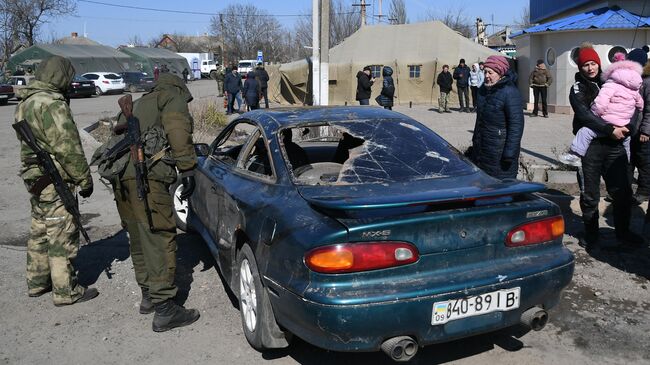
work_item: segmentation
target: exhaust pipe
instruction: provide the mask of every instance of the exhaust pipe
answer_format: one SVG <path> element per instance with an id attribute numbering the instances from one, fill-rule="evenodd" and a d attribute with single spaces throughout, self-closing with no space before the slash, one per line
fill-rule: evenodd
<path id="1" fill-rule="evenodd" d="M 408 336 L 399 336 L 388 339 L 382 343 L 381 350 L 393 360 L 397 362 L 406 362 L 410 360 L 414 357 L 418 350 L 418 344 L 412 337 Z"/>
<path id="2" fill-rule="evenodd" d="M 521 316 L 521 323 L 536 331 L 539 331 L 544 328 L 548 321 L 548 315 L 547 311 L 537 306 L 529 309 L 524 312 Z"/>

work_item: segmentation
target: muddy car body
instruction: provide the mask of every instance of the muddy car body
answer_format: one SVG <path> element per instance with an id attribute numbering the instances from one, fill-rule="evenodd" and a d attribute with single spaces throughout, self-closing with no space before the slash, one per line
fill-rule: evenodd
<path id="1" fill-rule="evenodd" d="M 448 341 L 515 325 L 529 318 L 530 327 L 543 327 L 549 309 L 558 302 L 561 290 L 570 282 L 574 267 L 572 254 L 562 245 L 563 223 L 559 207 L 535 194 L 544 185 L 515 181 L 500 181 L 487 176 L 430 129 L 402 114 L 371 107 L 326 107 L 249 112 L 230 123 L 210 146 L 202 145 L 196 176 L 197 185 L 189 203 L 188 226 L 202 235 L 215 258 L 226 281 L 239 298 L 244 332 L 252 346 L 260 350 L 286 345 L 289 332 L 316 346 L 337 351 L 384 351 L 396 360 L 410 359 L 419 346 Z"/>

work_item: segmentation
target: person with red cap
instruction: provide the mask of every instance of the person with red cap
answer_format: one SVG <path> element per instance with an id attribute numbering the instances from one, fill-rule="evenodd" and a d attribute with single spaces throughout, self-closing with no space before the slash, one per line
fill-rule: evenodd
<path id="1" fill-rule="evenodd" d="M 516 179 L 519 163 L 520 145 L 524 127 L 524 119 L 521 95 L 516 87 L 517 76 L 515 72 L 511 70 L 508 60 L 503 56 L 489 56 L 484 64 L 485 79 L 483 84 L 478 91 L 477 115 L 472 142 L 472 160 L 486 173 L 498 179 Z"/>
<path id="2" fill-rule="evenodd" d="M 583 127 L 587 127 L 601 136 L 593 139 L 581 160 L 581 168 L 578 175 L 581 188 L 580 204 L 585 232 L 578 243 L 589 252 L 597 247 L 599 236 L 599 216 L 598 205 L 600 201 L 600 185 L 601 177 L 604 179 L 608 193 L 613 199 L 613 214 L 617 245 L 604 247 L 602 249 L 616 249 L 627 246 L 638 246 L 643 244 L 643 239 L 629 230 L 631 211 L 631 201 L 632 191 L 628 171 L 629 162 L 623 143 L 626 136 L 630 131 L 627 126 L 618 127 L 605 121 L 591 111 L 591 106 L 598 94 L 603 83 L 601 79 L 601 59 L 591 44 L 585 43 L 579 48 L 578 61 L 579 70 L 575 75 L 575 82 L 570 90 L 569 99 L 574 112 L 573 125 L 574 136 Z M 637 121 L 634 115 L 632 122 Z"/>

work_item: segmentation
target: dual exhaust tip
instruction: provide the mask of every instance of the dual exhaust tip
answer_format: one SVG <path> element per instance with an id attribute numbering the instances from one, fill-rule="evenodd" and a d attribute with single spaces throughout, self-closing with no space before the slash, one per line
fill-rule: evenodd
<path id="1" fill-rule="evenodd" d="M 399 336 L 390 338 L 383 342 L 380 349 L 394 361 L 399 362 L 406 362 L 411 360 L 417 353 L 419 346 L 415 339 L 410 336 Z M 535 306 L 525 311 L 520 318 L 520 323 L 535 331 L 539 331 L 543 329 L 547 323 L 549 318 L 547 311 L 538 306 Z"/>

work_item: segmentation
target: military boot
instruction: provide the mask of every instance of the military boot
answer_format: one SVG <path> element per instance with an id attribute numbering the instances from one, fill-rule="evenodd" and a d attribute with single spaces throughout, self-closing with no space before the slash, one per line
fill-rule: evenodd
<path id="1" fill-rule="evenodd" d="M 154 312 L 154 306 L 151 300 L 149 293 L 148 288 L 141 287 L 142 294 L 142 298 L 140 306 L 139 311 L 142 314 L 149 314 Z"/>
<path id="2" fill-rule="evenodd" d="M 177 305 L 173 300 L 169 299 L 163 302 L 154 304 L 155 308 L 155 312 L 152 324 L 152 329 L 156 332 L 163 332 L 175 328 L 189 325 L 196 321 L 201 316 L 197 309 L 185 309 L 184 307 Z"/>

